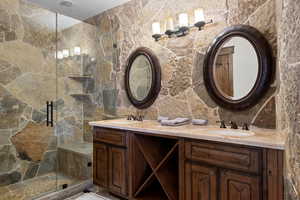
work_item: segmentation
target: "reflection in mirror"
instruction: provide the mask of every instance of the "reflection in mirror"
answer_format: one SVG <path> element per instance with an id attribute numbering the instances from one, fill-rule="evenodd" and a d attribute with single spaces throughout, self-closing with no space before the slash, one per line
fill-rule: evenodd
<path id="1" fill-rule="evenodd" d="M 152 83 L 152 68 L 150 63 L 146 56 L 142 55 L 139 55 L 134 61 L 130 69 L 129 76 L 129 86 L 132 94 L 135 99 L 139 101 L 143 101 L 148 95 L 150 91 Z"/>
<path id="2" fill-rule="evenodd" d="M 237 100 L 241 99 L 249 94 L 255 85 L 258 76 L 259 68 L 258 59 L 256 51 L 252 44 L 246 39 L 238 36 L 230 37 L 219 50 L 216 55 L 216 58 L 214 62 L 213 73 L 214 78 L 217 88 L 222 95 L 227 98 L 233 100 Z"/>

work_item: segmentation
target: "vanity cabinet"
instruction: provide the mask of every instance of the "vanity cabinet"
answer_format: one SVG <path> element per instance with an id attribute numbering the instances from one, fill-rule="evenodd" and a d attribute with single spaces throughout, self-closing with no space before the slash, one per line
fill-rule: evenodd
<path id="1" fill-rule="evenodd" d="M 220 174 L 220 199 L 223 200 L 260 200 L 262 195 L 261 186 L 261 178 L 258 176 L 243 175 L 236 172 L 224 170 L 222 170 Z"/>
<path id="2" fill-rule="evenodd" d="M 215 142 L 192 141 L 186 140 L 185 145 L 185 199 L 198 200 L 279 200 L 283 200 L 283 177 L 282 173 L 283 169 L 282 165 L 283 151 L 260 148 L 248 147 L 236 145 L 215 143 Z"/>
<path id="3" fill-rule="evenodd" d="M 217 200 L 217 168 L 213 167 L 202 166 L 198 164 L 193 164 L 189 162 L 185 164 L 185 174 L 186 172 L 185 183 L 186 199 L 193 200 Z"/>
<path id="4" fill-rule="evenodd" d="M 99 128 L 94 128 L 94 183 L 105 188 L 110 192 L 118 196 L 131 200 L 283 200 L 283 151 L 279 150 L 216 142 L 167 136 L 141 132 L 123 131 L 115 129 Z"/>
<path id="5" fill-rule="evenodd" d="M 127 136 L 122 132 L 106 129 L 95 129 L 94 136 L 94 151 L 93 155 L 94 159 L 93 173 L 94 183 L 109 190 L 112 193 L 122 197 L 127 196 L 128 192 L 128 181 L 127 158 L 127 145 L 126 140 Z"/>

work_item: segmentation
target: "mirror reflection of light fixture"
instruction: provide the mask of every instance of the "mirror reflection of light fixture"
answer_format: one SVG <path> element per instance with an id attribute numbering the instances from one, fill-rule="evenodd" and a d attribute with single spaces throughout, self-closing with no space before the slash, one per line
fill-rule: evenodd
<path id="1" fill-rule="evenodd" d="M 163 34 L 161 34 L 160 25 L 158 22 L 153 23 L 152 26 L 152 30 L 153 34 L 152 37 L 157 41 L 165 35 L 166 35 L 170 38 L 173 36 L 181 37 L 187 35 L 193 27 L 197 27 L 200 32 L 206 24 L 213 23 L 213 22 L 212 18 L 208 23 L 205 19 L 204 13 L 203 9 L 199 8 L 199 9 L 194 10 L 194 22 L 195 24 L 190 26 L 188 22 L 193 20 L 189 20 L 189 15 L 186 13 L 180 13 L 178 16 L 179 23 L 177 28 L 174 29 L 173 19 L 172 18 L 168 18 L 165 24 L 166 24 L 166 32 Z"/>
<path id="2" fill-rule="evenodd" d="M 57 51 L 57 55 L 56 53 L 57 57 L 56 58 L 60 60 L 61 59 L 63 59 L 63 55 L 62 51 Z"/>
<path id="3" fill-rule="evenodd" d="M 82 52 L 83 55 L 87 55 L 88 54 L 88 50 L 87 49 L 83 49 Z"/>
<path id="4" fill-rule="evenodd" d="M 81 53 L 81 48 L 77 46 L 78 47 L 74 47 L 74 55 L 80 55 Z"/>
<path id="5" fill-rule="evenodd" d="M 156 40 L 154 41 L 158 41 L 162 35 L 161 32 L 160 27 L 160 23 L 158 22 L 154 22 L 152 25 L 152 31 L 153 35 L 151 36 Z"/>
<path id="6" fill-rule="evenodd" d="M 70 53 L 68 49 L 64 49 L 62 52 L 64 58 L 65 58 L 69 57 Z"/>

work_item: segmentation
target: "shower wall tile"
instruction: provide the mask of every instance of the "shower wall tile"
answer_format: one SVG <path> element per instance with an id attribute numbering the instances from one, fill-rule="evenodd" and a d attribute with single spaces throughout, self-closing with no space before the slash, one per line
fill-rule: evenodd
<path id="1" fill-rule="evenodd" d="M 0 7 L 0 117 L 0 185 L 2 186 L 18 182 L 27 181 L 38 176 L 44 175 L 55 171 L 55 165 L 56 149 L 60 142 L 66 142 L 83 141 L 83 120 L 82 103 L 78 102 L 70 96 L 71 88 L 81 93 L 83 89 L 82 84 L 73 81 L 69 79 L 70 75 L 81 73 L 82 56 L 78 56 L 71 59 L 63 59 L 56 69 L 55 49 L 56 51 L 56 13 L 51 12 L 29 3 L 25 0 L 0 0 Z M 57 124 L 54 128 L 46 127 L 46 101 L 54 101 L 55 105 L 55 114 L 57 114 Z M 85 84 L 86 91 L 93 91 L 93 83 Z M 46 16 L 50 23 L 44 23 L 39 19 Z M 66 41 L 72 39 L 65 37 Z M 62 132 L 58 133 L 57 128 Z M 62 33 L 58 33 L 60 37 Z"/>
<path id="2" fill-rule="evenodd" d="M 50 138 L 53 133 L 53 129 L 49 127 L 48 126 L 47 128 L 45 123 L 39 124 L 35 124 L 37 123 L 30 122 L 25 128 L 11 138 L 11 142 L 15 147 L 18 153 L 22 157 L 26 160 L 30 161 L 39 162 L 43 159 L 43 156 L 46 150 L 47 150 L 48 142 Z"/>

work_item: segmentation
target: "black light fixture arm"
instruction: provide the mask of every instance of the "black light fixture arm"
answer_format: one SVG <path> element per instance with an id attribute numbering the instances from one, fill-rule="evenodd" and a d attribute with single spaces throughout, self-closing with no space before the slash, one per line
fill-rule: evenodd
<path id="1" fill-rule="evenodd" d="M 197 27 L 199 31 L 203 30 L 203 27 L 208 24 L 212 24 L 213 22 L 212 18 L 211 20 L 207 22 L 203 21 L 200 21 L 196 23 L 192 26 L 184 26 L 177 28 L 179 29 L 173 30 L 168 30 L 163 34 L 155 34 L 151 36 L 156 40 L 154 41 L 159 41 L 162 37 L 167 36 L 168 38 L 172 38 L 173 36 L 180 37 L 186 36 L 190 31 L 192 28 Z"/>

